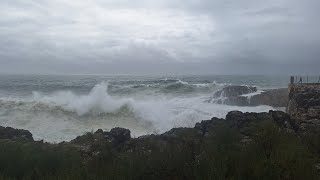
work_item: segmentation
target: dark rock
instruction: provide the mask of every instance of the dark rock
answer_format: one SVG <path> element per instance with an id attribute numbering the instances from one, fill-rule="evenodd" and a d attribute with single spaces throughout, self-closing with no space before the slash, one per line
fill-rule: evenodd
<path id="1" fill-rule="evenodd" d="M 226 121 L 230 122 L 232 126 L 232 127 L 236 127 L 240 128 L 244 126 L 244 124 L 246 124 L 248 122 L 246 116 L 243 112 L 237 111 L 233 111 L 229 112 L 226 116 Z"/>
<path id="2" fill-rule="evenodd" d="M 98 129 L 95 133 L 96 134 L 102 134 L 103 132 L 103 130 L 102 129 Z"/>
<path id="3" fill-rule="evenodd" d="M 204 120 L 199 123 L 196 123 L 195 127 L 193 128 L 200 130 L 200 131 L 204 137 L 205 135 L 206 137 L 206 135 L 209 130 L 210 129 L 214 127 L 218 124 L 223 122 L 224 121 L 226 120 L 222 119 L 221 119 L 214 117 L 210 120 Z"/>
<path id="4" fill-rule="evenodd" d="M 296 131 L 298 128 L 298 127 L 293 119 L 291 119 L 290 115 L 284 112 L 280 111 L 269 111 L 269 113 L 271 113 L 273 119 L 281 128 L 285 128 L 287 129 Z"/>
<path id="5" fill-rule="evenodd" d="M 290 92 L 289 93 L 289 99 L 287 109 L 288 114 L 291 116 L 291 119 L 294 119 L 297 126 L 296 130 L 301 136 L 308 135 L 319 135 L 320 129 L 320 84 L 294 84 L 289 87 Z"/>
<path id="6" fill-rule="evenodd" d="M 26 140 L 33 141 L 33 137 L 31 133 L 27 130 L 20 129 L 16 129 L 9 127 L 4 127 L 0 126 L 0 139 L 9 139 L 13 140 L 20 139 Z"/>
<path id="7" fill-rule="evenodd" d="M 131 134 L 130 130 L 124 128 L 116 127 L 118 128 L 114 128 L 109 132 L 104 132 L 104 137 L 110 142 L 111 142 L 116 145 L 123 143 L 131 139 Z"/>
<path id="8" fill-rule="evenodd" d="M 118 128 L 114 128 L 109 132 L 105 132 L 101 129 L 99 129 L 94 133 L 88 133 L 84 135 L 80 136 L 70 142 L 73 143 L 83 145 L 93 144 L 94 141 L 98 143 L 104 143 L 109 142 L 113 144 L 114 145 L 118 145 L 127 141 L 131 139 L 130 130 L 123 128 L 122 128 L 116 127 Z"/>
<path id="9" fill-rule="evenodd" d="M 319 118 L 320 114 L 320 86 L 314 85 L 293 85 L 290 87 L 289 100 L 287 110 L 288 113 L 293 117 L 302 121 L 310 119 Z"/>
<path id="10" fill-rule="evenodd" d="M 289 115 L 281 111 L 269 111 L 268 113 L 264 112 L 260 113 L 245 113 L 238 111 L 232 111 L 228 113 L 226 117 L 226 121 L 230 123 L 231 127 L 235 127 L 241 129 L 247 126 L 250 122 L 267 121 L 271 121 L 276 123 L 280 128 L 285 129 L 287 130 L 285 131 L 291 132 L 296 131 L 297 127 L 294 120 L 291 119 Z"/>
<path id="11" fill-rule="evenodd" d="M 320 130 L 320 119 L 311 119 L 309 120 L 305 120 L 299 123 L 299 133 L 304 134 L 319 134 Z"/>
<path id="12" fill-rule="evenodd" d="M 251 143 L 255 141 L 251 138 L 251 137 L 243 135 L 242 136 L 240 141 L 241 143 L 246 145 Z"/>
<path id="13" fill-rule="evenodd" d="M 202 136 L 202 132 L 198 131 L 194 128 L 174 128 L 169 131 L 165 132 L 164 134 L 160 135 L 161 137 L 170 138 L 174 138 L 187 139 L 194 138 Z"/>

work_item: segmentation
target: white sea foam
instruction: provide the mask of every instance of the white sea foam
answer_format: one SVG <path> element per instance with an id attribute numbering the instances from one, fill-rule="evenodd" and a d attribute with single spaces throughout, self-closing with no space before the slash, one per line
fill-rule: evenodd
<path id="1" fill-rule="evenodd" d="M 38 92 L 33 92 L 33 96 L 34 100 L 40 102 L 55 106 L 60 106 L 66 110 L 69 111 L 75 112 L 79 115 L 83 115 L 89 113 L 112 113 L 120 110 L 120 108 L 124 106 L 132 103 L 133 99 L 116 99 L 110 96 L 107 92 L 108 84 L 104 82 L 103 83 L 97 84 L 91 91 L 88 95 L 77 95 L 70 91 L 62 91 L 54 93 L 50 95 L 44 95 Z"/>
<path id="2" fill-rule="evenodd" d="M 238 110 L 246 112 L 258 112 L 267 111 L 274 108 L 268 106 L 246 107 L 241 107 L 213 104 L 203 102 L 206 97 L 202 96 L 185 97 L 147 96 L 143 99 L 125 96 L 119 97 L 108 95 L 108 84 L 104 82 L 96 85 L 88 94 L 79 95 L 71 91 L 60 91 L 47 94 L 40 92 L 34 92 L 32 97 L 26 99 L 10 98 L 2 98 L 0 101 L 0 125 L 26 129 L 30 130 L 37 139 L 43 139 L 46 141 L 57 142 L 65 140 L 70 140 L 85 132 L 100 128 L 108 130 L 116 126 L 129 128 L 134 136 L 153 133 L 161 133 L 175 127 L 192 127 L 195 123 L 205 119 L 209 119 L 214 116 L 224 118 L 227 113 L 232 110 Z"/>
<path id="3" fill-rule="evenodd" d="M 213 81 L 212 84 L 223 87 L 226 86 L 230 86 L 233 84 L 231 83 L 219 83 L 215 81 Z"/>
<path id="4" fill-rule="evenodd" d="M 264 92 L 263 90 L 256 90 L 258 91 L 246 94 L 240 95 L 244 97 L 250 98 L 254 96 L 258 95 Z"/>

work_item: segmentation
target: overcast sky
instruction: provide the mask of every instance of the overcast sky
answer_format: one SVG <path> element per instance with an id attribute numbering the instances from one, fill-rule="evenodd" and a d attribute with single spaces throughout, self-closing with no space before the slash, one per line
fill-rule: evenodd
<path id="1" fill-rule="evenodd" d="M 148 74 L 152 73 L 163 74 L 203 74 L 294 74 L 299 73 L 320 74 L 320 0 L 314 0 L 157 0 L 11 0 L 0 0 L 0 73 L 25 73 L 58 74 L 62 73 L 81 74 Z"/>

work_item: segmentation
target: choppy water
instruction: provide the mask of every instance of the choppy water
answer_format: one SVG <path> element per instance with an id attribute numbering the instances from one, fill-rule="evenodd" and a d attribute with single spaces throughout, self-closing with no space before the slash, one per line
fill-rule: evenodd
<path id="1" fill-rule="evenodd" d="M 134 136 L 138 136 L 153 133 L 161 133 L 175 127 L 192 127 L 195 123 L 205 119 L 209 119 L 214 116 L 224 118 L 228 111 L 235 110 L 257 112 L 267 111 L 274 108 L 268 106 L 248 107 L 242 107 L 222 105 L 206 102 L 214 92 L 228 85 L 252 85 L 262 89 L 286 87 L 288 82 L 288 77 L 262 76 L 181 76 L 174 77 L 170 76 L 87 76 L 76 76 L 22 75 L 0 75 L 0 125 L 31 130 L 36 139 L 41 139 L 52 142 L 57 142 L 70 140 L 85 132 L 94 131 L 99 128 L 107 130 L 117 126 L 129 128 Z"/>

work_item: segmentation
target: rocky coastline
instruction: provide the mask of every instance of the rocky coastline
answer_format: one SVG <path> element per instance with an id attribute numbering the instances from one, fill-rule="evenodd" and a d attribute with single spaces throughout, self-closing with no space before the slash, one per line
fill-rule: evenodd
<path id="1" fill-rule="evenodd" d="M 252 97 L 249 105 L 258 105 L 262 101 L 270 105 L 283 106 L 286 102 L 287 112 L 277 111 L 272 111 L 261 113 L 245 113 L 238 111 L 232 111 L 228 113 L 225 119 L 214 118 L 196 123 L 193 128 L 175 128 L 162 134 L 147 135 L 136 138 L 131 137 L 130 130 L 118 127 L 107 132 L 100 129 L 95 132 L 84 134 L 69 142 L 63 142 L 56 144 L 45 143 L 41 141 L 35 141 L 29 131 L 7 127 L 0 127 L 0 174 L 0 178 L 16 178 L 45 179 L 49 177 L 55 177 L 61 179 L 97 179 L 103 177 L 107 177 L 115 179 L 182 179 L 237 179 L 241 177 L 245 179 L 275 179 L 316 179 L 320 177 L 320 92 L 318 87 L 290 86 L 289 90 L 269 90 Z M 246 97 L 241 95 L 257 92 L 255 87 L 230 87 L 214 94 L 212 101 L 216 100 L 223 95 L 226 98 L 223 103 L 248 105 L 241 99 Z M 25 167 L 21 165 L 22 170 L 10 169 L 11 164 L 16 166 L 15 162 L 26 163 Z M 76 175 L 73 173 L 79 171 L 84 172 Z M 50 168 L 57 168 L 51 172 Z M 287 93 L 288 97 L 282 98 Z"/>

